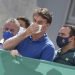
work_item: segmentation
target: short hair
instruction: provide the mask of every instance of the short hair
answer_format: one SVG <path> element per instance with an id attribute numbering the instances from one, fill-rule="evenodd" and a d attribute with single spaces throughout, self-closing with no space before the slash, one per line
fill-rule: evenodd
<path id="1" fill-rule="evenodd" d="M 20 26 L 20 25 L 17 19 L 13 18 L 8 19 L 5 23 L 5 24 L 10 22 L 14 23 L 18 26 Z"/>
<path id="2" fill-rule="evenodd" d="M 46 19 L 49 24 L 53 23 L 52 22 L 52 14 L 50 14 L 47 8 L 37 8 L 39 9 L 35 9 L 33 13 L 33 18 L 35 15 L 39 15 L 43 18 Z"/>
<path id="3" fill-rule="evenodd" d="M 63 25 L 63 27 L 69 27 L 71 29 L 70 34 L 70 36 L 75 36 L 75 26 L 74 25 L 70 25 L 66 24 L 67 25 Z"/>
<path id="4" fill-rule="evenodd" d="M 30 21 L 26 18 L 22 16 L 20 16 L 16 18 L 18 19 L 16 20 L 21 20 L 25 22 L 26 26 L 27 29 L 30 25 Z"/>

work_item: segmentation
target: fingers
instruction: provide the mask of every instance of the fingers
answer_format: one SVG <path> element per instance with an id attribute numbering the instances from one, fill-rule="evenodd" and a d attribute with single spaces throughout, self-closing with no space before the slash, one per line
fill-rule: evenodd
<path id="1" fill-rule="evenodd" d="M 11 50 L 10 53 L 11 55 L 15 57 L 15 56 L 19 56 L 20 55 L 18 51 L 16 50 Z"/>
<path id="2" fill-rule="evenodd" d="M 29 35 L 35 34 L 39 29 L 39 26 L 37 25 L 32 24 L 34 25 L 29 26 L 26 31 Z"/>

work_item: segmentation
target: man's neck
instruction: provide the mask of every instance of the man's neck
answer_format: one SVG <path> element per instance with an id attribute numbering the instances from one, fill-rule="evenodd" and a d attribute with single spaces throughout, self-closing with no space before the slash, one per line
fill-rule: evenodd
<path id="1" fill-rule="evenodd" d="M 75 48 L 73 44 L 69 44 L 69 45 L 64 46 L 66 47 L 61 48 L 62 53 L 64 53 L 70 50 L 71 49 Z"/>
<path id="2" fill-rule="evenodd" d="M 43 36 L 45 35 L 42 33 L 38 34 L 40 33 L 32 35 L 32 39 L 34 40 L 38 40 L 39 39 Z"/>

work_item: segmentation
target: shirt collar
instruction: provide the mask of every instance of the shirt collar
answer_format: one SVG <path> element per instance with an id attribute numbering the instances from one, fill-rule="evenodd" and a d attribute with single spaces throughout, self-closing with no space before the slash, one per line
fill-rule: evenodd
<path id="1" fill-rule="evenodd" d="M 31 38 L 29 39 L 35 42 L 39 42 L 43 40 L 44 40 L 47 35 L 47 33 L 45 33 L 42 37 L 37 40 L 33 40 L 31 35 L 29 38 Z"/>

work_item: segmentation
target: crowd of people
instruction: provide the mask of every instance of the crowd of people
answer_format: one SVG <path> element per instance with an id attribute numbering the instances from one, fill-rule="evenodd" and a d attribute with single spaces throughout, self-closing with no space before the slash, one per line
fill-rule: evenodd
<path id="1" fill-rule="evenodd" d="M 30 24 L 30 22 L 27 18 L 20 16 L 16 18 L 12 18 L 7 20 L 3 26 L 3 38 L 0 40 L 4 42 L 1 42 L 0 46 L 1 50 L 2 48 L 9 51 L 13 56 L 18 55 L 25 56 L 23 57 L 28 57 L 41 60 L 53 61 L 54 62 L 68 65 L 75 66 L 75 27 L 74 25 L 64 24 L 59 30 L 56 40 L 56 42 L 59 48 L 60 49 L 56 50 L 54 45 L 52 41 L 51 41 L 49 36 L 48 38 L 47 31 L 51 25 L 52 21 L 52 16 L 48 9 L 46 8 L 39 8 L 35 9 L 32 16 L 33 20 L 32 24 Z"/>

